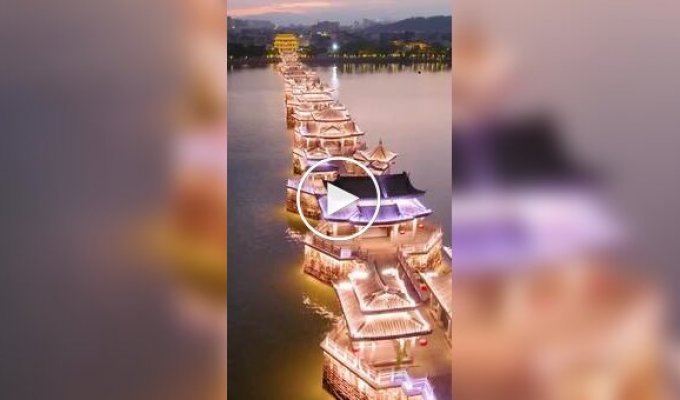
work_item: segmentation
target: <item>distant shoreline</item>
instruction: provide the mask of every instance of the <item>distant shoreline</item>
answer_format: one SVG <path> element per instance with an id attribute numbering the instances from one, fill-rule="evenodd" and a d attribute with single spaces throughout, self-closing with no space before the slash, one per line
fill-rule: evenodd
<path id="1" fill-rule="evenodd" d="M 311 57 L 302 60 L 307 64 L 313 66 L 325 66 L 347 64 L 400 64 L 404 65 L 423 64 L 443 64 L 451 67 L 451 58 L 442 59 L 422 58 L 390 57 Z M 245 67 L 263 67 L 271 64 L 275 64 L 280 61 L 276 58 L 257 57 L 259 58 L 243 58 L 228 60 L 227 63 L 228 67 L 240 68 Z"/>

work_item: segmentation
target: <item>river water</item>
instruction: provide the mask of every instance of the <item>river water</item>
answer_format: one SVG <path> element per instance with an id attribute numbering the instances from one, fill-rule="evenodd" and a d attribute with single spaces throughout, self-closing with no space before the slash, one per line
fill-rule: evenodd
<path id="1" fill-rule="evenodd" d="M 321 388 L 322 356 L 319 345 L 330 325 L 326 312 L 337 313 L 338 307 L 332 290 L 301 273 L 302 247 L 288 235 L 289 226 L 299 226 L 299 221 L 285 212 L 285 181 L 291 172 L 290 136 L 286 130 L 283 85 L 282 79 L 273 67 L 232 69 L 228 73 L 228 368 L 228 393 L 231 400 L 302 400 L 331 399 Z M 448 67 L 437 65 L 416 65 L 412 66 L 363 64 L 317 67 L 324 80 L 336 88 L 341 99 L 364 132 L 371 149 L 381 137 L 389 149 L 400 154 L 393 172 L 408 171 L 415 186 L 427 191 L 423 202 L 435 211 L 430 219 L 443 225 L 447 244 L 450 239 L 450 174 L 451 74 Z"/>

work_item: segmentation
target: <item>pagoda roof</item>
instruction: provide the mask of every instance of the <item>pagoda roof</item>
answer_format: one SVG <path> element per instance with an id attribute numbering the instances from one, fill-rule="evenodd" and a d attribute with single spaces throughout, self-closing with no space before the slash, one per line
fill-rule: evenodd
<path id="1" fill-rule="evenodd" d="M 335 172 L 339 171 L 339 166 L 335 165 L 331 163 L 325 163 L 318 165 L 312 172 L 312 174 L 318 173 L 322 173 Z M 314 159 L 312 158 L 310 157 L 310 159 Z"/>
<path id="2" fill-rule="evenodd" d="M 314 120 L 314 113 L 319 110 L 315 107 L 313 103 L 304 101 L 299 103 L 294 106 L 294 112 L 293 117 L 299 120 L 310 121 Z M 341 112 L 347 113 L 347 109 L 342 103 L 335 101 L 335 102 L 327 105 L 326 107 Z M 324 103 L 320 104 L 323 108 Z"/>
<path id="3" fill-rule="evenodd" d="M 306 121 L 298 127 L 298 131 L 301 135 L 310 136 L 332 137 L 335 138 L 342 137 L 363 135 L 363 133 L 354 122 L 350 120 L 346 120 L 346 121 L 323 123 L 315 121 Z"/>
<path id="4" fill-rule="evenodd" d="M 311 159 L 323 159 L 331 157 L 331 155 L 329 151 L 325 148 L 320 146 L 315 146 L 315 147 L 308 149 L 304 150 L 303 152 L 306 158 Z"/>
<path id="5" fill-rule="evenodd" d="M 285 77 L 284 78 L 285 83 L 289 85 L 299 85 L 304 83 L 309 78 L 307 75 L 297 74 Z"/>
<path id="6" fill-rule="evenodd" d="M 423 217 L 431 214 L 431 210 L 422 205 L 418 200 L 413 201 L 418 204 L 405 206 L 399 203 L 393 204 L 381 204 L 378 214 L 374 222 L 376 224 L 389 224 L 411 220 L 415 218 Z M 350 218 L 350 222 L 357 224 L 367 224 L 371 219 L 375 211 L 376 206 L 362 206 L 357 206 L 358 212 Z"/>
<path id="7" fill-rule="evenodd" d="M 383 144 L 382 140 L 380 140 L 378 145 L 374 149 L 369 151 L 365 150 L 358 151 L 354 156 L 357 160 L 372 162 L 377 162 L 376 165 L 379 166 L 386 164 L 389 165 L 390 162 L 396 158 L 398 154 L 391 151 L 385 148 Z"/>
<path id="8" fill-rule="evenodd" d="M 298 96 L 313 95 L 328 95 L 332 100 L 332 95 L 333 89 L 327 87 L 314 85 L 308 85 L 302 84 L 300 85 L 296 85 L 293 89 L 293 94 Z"/>
<path id="9" fill-rule="evenodd" d="M 378 161 L 373 161 L 369 163 L 369 167 L 374 170 L 383 171 L 387 171 L 385 170 L 389 169 L 390 164 L 386 162 Z"/>
<path id="10" fill-rule="evenodd" d="M 335 102 L 329 105 L 328 107 L 334 109 L 344 111 L 344 112 L 348 112 L 346 106 L 340 102 L 339 101 L 335 101 Z"/>
<path id="11" fill-rule="evenodd" d="M 311 78 L 313 77 L 308 77 L 301 89 L 308 92 L 332 92 L 333 90 L 332 88 L 325 84 L 317 77 Z"/>
<path id="12" fill-rule="evenodd" d="M 413 310 L 367 314 L 362 311 L 361 306 L 355 294 L 354 285 L 347 280 L 334 285 L 339 299 L 350 337 L 356 341 L 384 340 L 413 337 L 430 334 L 433 330 L 418 310 Z"/>
<path id="13" fill-rule="evenodd" d="M 384 271 L 381 275 L 375 271 L 359 278 L 351 279 L 360 308 L 362 312 L 368 314 L 393 311 L 400 311 L 414 309 L 417 305 L 416 301 L 408 294 L 405 284 L 396 272 Z"/>
<path id="14" fill-rule="evenodd" d="M 380 190 L 382 199 L 406 197 L 420 197 L 426 192 L 415 188 L 411 183 L 408 173 L 403 172 L 396 174 L 389 174 L 376 176 Z M 361 199 L 375 199 L 375 188 L 373 182 L 369 176 L 342 176 L 332 183 L 339 188 L 351 193 Z"/>
<path id="15" fill-rule="evenodd" d="M 375 225 L 398 223 L 429 215 L 432 211 L 426 207 L 417 199 L 401 198 L 403 199 L 393 200 L 393 203 L 385 204 L 381 204 L 378 213 L 374 222 Z M 377 206 L 373 205 L 352 204 L 330 215 L 327 210 L 327 199 L 325 196 L 320 198 L 319 202 L 324 219 L 329 221 L 344 222 L 348 222 L 357 225 L 369 224 Z"/>
<path id="16" fill-rule="evenodd" d="M 346 108 L 329 107 L 312 113 L 315 121 L 330 122 L 351 121 L 351 118 Z"/>
<path id="17" fill-rule="evenodd" d="M 327 92 L 316 92 L 312 93 L 302 93 L 296 95 L 301 102 L 333 102 L 334 100 L 333 96 Z"/>
<path id="18" fill-rule="evenodd" d="M 400 212 L 398 205 L 394 204 L 381 205 L 376 218 L 376 222 L 381 222 L 385 223 L 394 222 L 398 222 L 404 219 L 404 217 Z M 358 212 L 350 220 L 356 223 L 369 222 L 375 212 L 376 206 L 357 206 Z"/>
<path id="19" fill-rule="evenodd" d="M 304 184 L 301 188 L 301 192 L 313 195 L 315 195 L 319 192 L 315 186 L 308 184 Z M 297 191 L 297 190 L 300 185 L 300 180 L 298 179 L 288 179 L 287 182 L 287 189 L 291 189 L 295 191 Z"/>
<path id="20" fill-rule="evenodd" d="M 314 107 L 311 103 L 307 102 L 303 102 L 295 106 L 295 111 L 301 111 L 310 112 L 314 111 Z"/>
<path id="21" fill-rule="evenodd" d="M 283 73 L 286 78 L 299 77 L 306 76 L 307 72 L 305 69 L 297 66 L 293 67 L 288 67 L 284 69 Z"/>

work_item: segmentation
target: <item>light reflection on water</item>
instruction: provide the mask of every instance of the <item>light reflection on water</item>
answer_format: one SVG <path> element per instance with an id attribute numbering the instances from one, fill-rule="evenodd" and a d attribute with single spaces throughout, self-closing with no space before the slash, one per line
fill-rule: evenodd
<path id="1" fill-rule="evenodd" d="M 360 63 L 354 64 L 341 64 L 336 67 L 339 72 L 343 73 L 362 74 L 385 73 L 415 72 L 419 71 L 424 72 L 445 72 L 449 73 L 451 66 L 443 63 L 428 63 L 400 64 L 396 63 L 388 64 Z M 333 68 L 332 66 L 330 67 L 323 67 L 326 68 Z"/>
<path id="2" fill-rule="evenodd" d="M 332 290 L 301 272 L 303 248 L 289 233 L 304 229 L 298 217 L 284 212 L 286 171 L 290 171 L 290 136 L 286 131 L 282 80 L 271 68 L 232 69 L 228 74 L 228 162 L 229 174 L 228 185 L 229 273 L 228 280 L 229 376 L 228 389 L 232 399 L 330 399 L 321 387 L 322 356 L 319 344 L 331 324 L 315 307 L 303 304 L 305 297 L 314 305 L 338 313 L 338 306 Z M 445 68 L 360 64 L 346 64 L 335 68 L 340 96 L 367 135 L 371 147 L 382 137 L 389 148 L 400 153 L 396 171 L 409 170 L 417 187 L 428 190 L 425 201 L 435 212 L 432 218 L 443 224 L 447 238 L 450 231 L 450 72 Z M 318 71 L 327 82 L 333 82 L 334 67 L 318 67 Z"/>

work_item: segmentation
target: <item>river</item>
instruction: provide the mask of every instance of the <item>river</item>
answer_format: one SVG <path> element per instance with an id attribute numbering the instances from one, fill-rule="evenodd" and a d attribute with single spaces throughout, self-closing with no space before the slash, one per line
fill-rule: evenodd
<path id="1" fill-rule="evenodd" d="M 286 130 L 283 85 L 280 75 L 271 67 L 231 69 L 228 73 L 228 369 L 228 393 L 232 400 L 331 399 L 321 388 L 322 356 L 319 344 L 331 325 L 324 312 L 339 312 L 332 290 L 301 273 L 302 245 L 290 238 L 289 227 L 298 225 L 295 216 L 287 215 L 284 208 L 286 178 L 292 173 L 290 137 Z M 427 191 L 423 202 L 434 211 L 430 219 L 443 225 L 447 244 L 450 240 L 451 142 L 451 68 L 439 65 L 402 65 L 346 64 L 315 68 L 324 80 L 336 88 L 340 98 L 365 133 L 370 149 L 382 138 L 387 148 L 400 154 L 393 172 L 408 171 L 415 186 Z"/>

